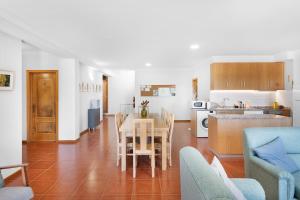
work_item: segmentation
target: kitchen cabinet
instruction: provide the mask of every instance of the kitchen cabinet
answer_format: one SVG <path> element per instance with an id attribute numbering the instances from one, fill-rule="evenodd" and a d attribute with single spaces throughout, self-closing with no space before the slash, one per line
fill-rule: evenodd
<path id="1" fill-rule="evenodd" d="M 214 90 L 269 90 L 267 91 L 284 89 L 284 64 L 280 62 L 274 63 L 213 63 L 211 66 L 211 89 Z"/>
<path id="2" fill-rule="evenodd" d="M 259 90 L 271 91 L 276 90 L 283 90 L 284 88 L 284 64 L 279 62 L 277 63 L 263 63 L 259 64 L 260 72 L 258 75 L 259 75 Z"/>
<path id="3" fill-rule="evenodd" d="M 219 114 L 214 115 L 210 115 L 208 119 L 209 128 L 208 129 L 208 145 L 210 150 L 216 155 L 221 157 L 224 156 L 238 156 L 243 154 L 243 131 L 245 128 L 258 127 L 288 127 L 292 126 L 292 118 L 283 116 L 271 115 L 253 114 L 255 115 L 245 115 L 233 114 L 229 115 Z"/>
<path id="4" fill-rule="evenodd" d="M 229 72 L 226 66 L 226 64 L 220 65 L 222 64 L 216 65 L 218 64 L 214 64 L 212 65 L 211 66 L 211 80 L 214 80 L 212 81 L 211 82 L 211 88 L 217 89 L 224 90 L 229 88 L 229 81 L 228 81 L 230 77 L 229 76 Z"/>

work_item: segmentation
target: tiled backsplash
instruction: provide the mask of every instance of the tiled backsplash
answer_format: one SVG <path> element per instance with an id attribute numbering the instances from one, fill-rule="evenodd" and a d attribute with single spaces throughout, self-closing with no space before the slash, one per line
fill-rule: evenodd
<path id="1" fill-rule="evenodd" d="M 276 92 L 276 99 L 280 105 L 284 105 L 286 107 L 293 108 L 293 91 L 291 90 L 279 90 L 277 91 Z"/>
<path id="2" fill-rule="evenodd" d="M 233 106 L 234 104 L 238 104 L 239 101 L 244 101 L 242 102 L 247 103 L 251 106 L 271 106 L 272 104 L 275 100 L 276 96 L 276 92 L 274 91 L 257 91 L 247 90 L 249 91 L 243 90 L 229 90 L 231 91 L 225 90 L 216 90 L 210 92 L 210 101 L 213 102 L 223 105 L 224 98 L 227 98 L 226 102 L 226 106 Z"/>

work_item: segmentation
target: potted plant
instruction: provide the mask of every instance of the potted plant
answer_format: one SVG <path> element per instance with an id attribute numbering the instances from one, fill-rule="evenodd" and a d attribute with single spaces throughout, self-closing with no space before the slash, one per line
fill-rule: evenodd
<path id="1" fill-rule="evenodd" d="M 148 114 L 148 110 L 147 107 L 149 103 L 149 101 L 148 100 L 144 100 L 143 102 L 142 100 L 141 107 L 142 107 L 141 112 L 141 117 L 143 118 L 147 118 Z"/>

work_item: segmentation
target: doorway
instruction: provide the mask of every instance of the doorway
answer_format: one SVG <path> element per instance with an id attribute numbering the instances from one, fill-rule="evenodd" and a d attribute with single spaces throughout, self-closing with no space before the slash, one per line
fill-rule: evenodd
<path id="1" fill-rule="evenodd" d="M 27 132 L 28 134 L 27 139 L 30 143 L 30 141 L 58 141 L 58 70 L 28 70 L 27 73 Z"/>
<path id="2" fill-rule="evenodd" d="M 192 80 L 192 86 L 193 96 L 193 100 L 198 100 L 198 79 L 196 78 Z"/>
<path id="3" fill-rule="evenodd" d="M 107 76 L 103 76 L 103 113 L 108 113 L 108 78 Z"/>

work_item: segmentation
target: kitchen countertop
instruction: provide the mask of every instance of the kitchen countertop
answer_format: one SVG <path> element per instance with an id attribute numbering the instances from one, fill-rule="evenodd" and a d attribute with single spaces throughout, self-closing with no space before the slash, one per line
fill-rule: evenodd
<path id="1" fill-rule="evenodd" d="M 289 117 L 283 116 L 271 114 L 251 114 L 247 115 L 241 114 L 210 114 L 210 116 L 219 119 L 251 119 L 280 119 L 291 118 Z"/>
<path id="2" fill-rule="evenodd" d="M 239 111 L 261 111 L 264 109 L 260 108 L 253 107 L 247 108 L 242 108 L 226 107 L 217 107 L 219 108 L 214 108 L 210 110 L 217 111 L 236 111 L 234 110 Z"/>
<path id="3" fill-rule="evenodd" d="M 257 111 L 264 110 L 272 110 L 277 111 L 289 109 L 291 108 L 285 107 L 282 109 L 277 109 L 275 110 L 271 107 L 273 106 L 255 106 L 253 107 L 246 108 L 242 108 L 226 107 L 220 107 L 212 108 L 209 110 L 218 111 L 235 110 L 239 111 L 240 109 L 240 111 L 245 110 Z"/>

